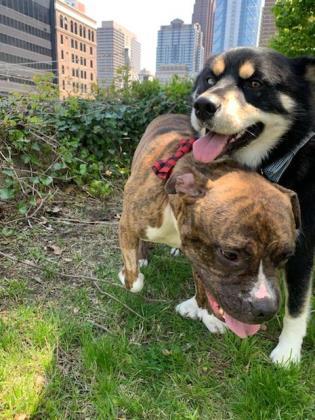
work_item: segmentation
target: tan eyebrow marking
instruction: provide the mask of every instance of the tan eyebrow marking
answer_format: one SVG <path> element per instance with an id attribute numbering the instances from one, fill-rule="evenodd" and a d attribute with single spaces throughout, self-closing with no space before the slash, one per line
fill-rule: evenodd
<path id="1" fill-rule="evenodd" d="M 221 56 L 220 56 L 216 58 L 212 64 L 211 67 L 212 72 L 217 76 L 221 75 L 224 71 L 225 69 L 225 65 L 224 58 Z"/>
<path id="2" fill-rule="evenodd" d="M 249 78 L 254 74 L 255 70 L 253 63 L 249 61 L 246 61 L 240 66 L 239 71 L 239 76 L 244 79 L 248 79 Z"/>

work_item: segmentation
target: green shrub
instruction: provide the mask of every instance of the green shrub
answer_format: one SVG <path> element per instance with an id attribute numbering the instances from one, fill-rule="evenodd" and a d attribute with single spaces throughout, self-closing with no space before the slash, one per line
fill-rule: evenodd
<path id="1" fill-rule="evenodd" d="M 38 82 L 39 90 L 32 94 L 23 96 L 15 95 L 0 99 L 0 200 L 18 200 L 20 213 L 30 216 L 32 212 L 55 185 L 74 181 L 77 185 L 87 187 L 91 194 L 104 197 L 111 192 L 110 174 L 116 176 L 127 174 L 132 155 L 147 125 L 158 115 L 170 112 L 186 114 L 189 110 L 189 97 L 192 82 L 175 78 L 167 85 L 162 85 L 156 80 L 142 83 L 136 82 L 130 83 L 128 88 L 122 89 L 112 88 L 107 91 L 98 91 L 95 100 L 86 100 L 72 97 L 62 102 L 57 99 L 55 86 L 46 77 Z"/>

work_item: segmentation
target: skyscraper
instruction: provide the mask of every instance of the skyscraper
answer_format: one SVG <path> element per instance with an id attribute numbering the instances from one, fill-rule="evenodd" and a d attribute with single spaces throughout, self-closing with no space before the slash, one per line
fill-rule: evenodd
<path id="1" fill-rule="evenodd" d="M 56 62 L 54 20 L 54 0 L 26 0 L 22 1 L 0 0 L 0 93 L 7 94 L 13 91 L 22 92 L 26 92 L 30 90 L 34 84 L 33 79 L 34 75 L 49 71 L 53 71 Z"/>
<path id="2" fill-rule="evenodd" d="M 205 59 L 206 59 L 210 56 L 212 49 L 213 28 L 214 22 L 214 12 L 215 0 L 196 0 L 195 2 L 193 14 L 192 19 L 192 23 L 199 23 L 201 27 L 203 34 L 203 43 Z"/>
<path id="3" fill-rule="evenodd" d="M 275 3 L 275 0 L 265 0 L 265 2 L 264 6 L 262 10 L 262 14 L 260 30 L 259 46 L 266 47 L 267 47 L 271 39 L 275 34 L 276 33 L 275 18 L 272 12 L 272 9 Z"/>
<path id="4" fill-rule="evenodd" d="M 215 7 L 214 27 L 213 46 L 212 53 L 219 53 L 233 47 L 242 46 L 257 46 L 258 42 L 261 13 L 262 0 L 217 0 Z"/>
<path id="5" fill-rule="evenodd" d="M 213 32 L 212 53 L 216 54 L 224 51 L 224 44 L 226 28 L 227 1 L 228 0 L 221 0 L 215 2 L 214 15 L 214 27 Z"/>
<path id="6" fill-rule="evenodd" d="M 181 19 L 174 19 L 170 25 L 165 25 L 161 27 L 158 33 L 157 58 L 156 63 L 156 75 L 158 79 L 164 82 L 168 81 L 174 74 L 181 76 L 189 76 L 194 77 L 202 68 L 204 60 L 203 35 L 199 24 L 185 24 Z"/>
<path id="7" fill-rule="evenodd" d="M 136 80 L 140 71 L 141 53 L 141 45 L 137 40 L 134 34 L 122 26 L 113 21 L 102 21 L 102 27 L 97 29 L 97 43 L 98 47 L 97 52 L 97 78 L 100 86 L 110 86 L 117 75 L 117 70 L 125 66 L 129 67 L 131 79 Z"/>
<path id="8" fill-rule="evenodd" d="M 239 31 L 238 38 L 238 46 L 257 46 L 259 41 L 259 33 L 261 17 L 262 9 L 262 4 L 263 0 L 242 0 L 242 5 L 240 17 Z"/>
<path id="9" fill-rule="evenodd" d="M 93 85 L 96 83 L 96 22 L 86 15 L 84 5 L 76 0 L 55 0 L 56 14 L 56 34 L 57 56 L 58 77 L 60 97 L 63 99 L 69 96 L 91 97 Z"/>

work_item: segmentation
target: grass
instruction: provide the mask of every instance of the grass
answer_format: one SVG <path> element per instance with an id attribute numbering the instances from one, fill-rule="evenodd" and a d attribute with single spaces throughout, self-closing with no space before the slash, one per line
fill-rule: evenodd
<path id="1" fill-rule="evenodd" d="M 12 229 L 12 234 L 3 236 L 1 251 L 23 260 L 24 264 L 1 258 L 0 263 L 4 269 L 0 277 L 1 318 L 0 325 L 0 419 L 211 419 L 270 420 L 315 419 L 315 366 L 314 359 L 315 337 L 315 324 L 313 318 L 304 344 L 302 365 L 286 370 L 278 368 L 269 363 L 268 355 L 276 343 L 280 330 L 280 317 L 269 323 L 266 331 L 243 341 L 230 333 L 222 336 L 211 335 L 201 323 L 180 318 L 174 311 L 175 304 L 193 295 L 193 289 L 190 266 L 183 257 L 171 258 L 167 248 L 157 246 L 153 251 L 149 265 L 144 271 L 146 283 L 141 295 L 134 295 L 110 283 L 117 284 L 116 275 L 120 265 L 120 255 L 117 246 L 117 224 L 74 225 L 61 223 L 69 215 L 100 218 L 101 214 L 116 213 L 119 202 L 102 203 L 62 196 L 62 214 L 58 220 L 39 221 L 30 227 L 22 224 Z M 62 255 L 55 255 L 49 245 L 56 244 L 63 250 Z M 60 272 L 76 275 L 78 277 L 61 277 Z M 37 264 L 40 270 L 31 267 L 24 262 Z M 81 275 L 97 279 L 80 278 Z M 108 293 L 120 301 L 110 298 Z"/>

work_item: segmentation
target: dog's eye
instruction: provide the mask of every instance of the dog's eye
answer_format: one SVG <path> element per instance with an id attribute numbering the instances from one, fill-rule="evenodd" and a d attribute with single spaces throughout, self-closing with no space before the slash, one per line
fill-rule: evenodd
<path id="1" fill-rule="evenodd" d="M 249 86 L 253 89 L 258 89 L 262 87 L 263 85 L 263 83 L 259 80 L 255 79 L 250 81 L 249 82 Z"/>
<path id="2" fill-rule="evenodd" d="M 215 84 L 215 80 L 211 77 L 210 77 L 206 79 L 207 83 L 209 86 L 213 86 Z"/>
<path id="3" fill-rule="evenodd" d="M 219 248 L 219 252 L 221 256 L 222 256 L 227 260 L 233 262 L 237 262 L 239 260 L 239 256 L 237 252 L 233 251 L 225 250 L 221 248 Z"/>

